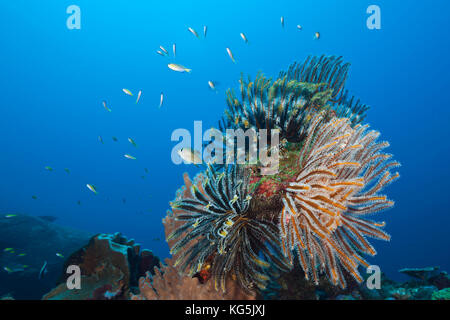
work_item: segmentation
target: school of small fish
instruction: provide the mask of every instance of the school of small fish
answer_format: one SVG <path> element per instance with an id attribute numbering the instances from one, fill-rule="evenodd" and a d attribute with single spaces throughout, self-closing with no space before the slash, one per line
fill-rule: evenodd
<path id="1" fill-rule="evenodd" d="M 187 164 L 202 164 L 202 156 L 198 151 L 187 148 L 182 148 L 177 152 L 181 159 Z M 171 70 L 180 73 L 191 73 L 192 69 L 178 63 L 171 62 L 166 65 Z M 159 49 L 155 52 L 159 55 L 170 59 L 170 52 L 163 45 L 159 45 Z M 2 268 L 9 274 L 22 271 L 29 266 L 24 265 L 23 266 L 14 268 L 6 266 Z M 16 253 L 15 248 L 4 248 L 3 252 L 9 254 L 16 254 L 22 258 L 27 253 Z M 217 81 L 209 80 L 206 82 L 211 90 L 217 92 Z M 228 56 L 233 63 L 236 63 L 236 59 L 230 47 L 226 47 L 226 51 Z M 47 261 L 45 261 L 40 270 L 39 278 L 44 277 L 47 272 Z M 98 194 L 97 188 L 92 184 L 87 183 L 86 186 L 89 191 L 95 194 Z M 195 38 L 200 39 L 199 33 L 192 27 L 187 27 L 188 30 Z M 113 112 L 106 100 L 102 100 L 102 107 L 108 112 Z M 134 95 L 130 89 L 122 88 L 122 91 L 126 96 L 133 97 Z M 177 58 L 177 45 L 173 42 L 172 49 L 173 59 Z M 239 35 L 245 44 L 249 44 L 249 40 L 243 31 Z M 136 96 L 135 105 L 140 102 L 142 95 L 142 90 L 139 90 Z M 164 93 L 161 91 L 158 109 L 162 107 L 164 102 Z M 208 32 L 208 26 L 203 25 L 203 39 L 206 39 Z M 133 138 L 128 137 L 128 141 L 133 147 L 138 147 Z M 281 15 L 280 20 L 281 27 L 285 29 L 285 18 Z M 137 158 L 129 154 L 124 154 L 124 157 L 131 160 L 136 160 Z M 321 33 L 316 31 L 313 38 L 317 40 L 321 38 Z M 45 165 L 44 169 L 50 172 L 54 171 L 53 167 Z M 4 218 L 12 219 L 18 215 L 12 214 L 7 214 Z M 101 135 L 98 135 L 98 142 L 104 145 L 104 141 Z M 303 26 L 297 23 L 296 30 L 303 30 Z M 64 259 L 64 256 L 60 253 L 54 253 L 59 258 Z M 118 142 L 118 137 L 112 136 L 113 142 Z M 69 168 L 63 168 L 68 175 L 71 172 Z M 38 200 L 37 195 L 32 195 L 32 200 Z M 230 202 L 237 202 L 237 195 Z M 223 230 L 221 236 L 226 236 L 226 230 Z M 143 168 L 147 175 L 149 172 L 148 168 Z M 249 196 L 244 200 L 250 201 L 251 197 Z M 81 202 L 79 199 L 76 203 L 81 206 Z M 124 197 L 121 202 L 126 203 L 126 199 Z M 159 238 L 154 238 L 153 240 L 159 241 Z M 209 209 L 210 204 L 208 204 L 206 209 Z M 170 206 L 176 206 L 173 202 Z M 144 179 L 145 175 L 140 177 Z"/>

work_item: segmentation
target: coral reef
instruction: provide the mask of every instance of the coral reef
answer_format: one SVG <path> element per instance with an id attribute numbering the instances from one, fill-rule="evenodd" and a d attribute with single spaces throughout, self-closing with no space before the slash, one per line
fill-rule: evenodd
<path id="1" fill-rule="evenodd" d="M 319 283 L 316 285 L 312 282 L 305 279 L 303 269 L 296 264 L 294 268 L 289 272 L 285 273 L 280 277 L 272 280 L 267 289 L 262 291 L 258 294 L 257 299 L 303 300 L 433 300 L 431 299 L 440 300 L 448 299 L 449 290 L 446 288 L 440 290 L 434 285 L 431 277 L 426 280 L 417 281 L 413 279 L 401 283 L 389 279 L 382 272 L 381 277 L 380 289 L 369 289 L 365 282 L 367 278 L 360 284 L 347 272 L 343 272 L 347 283 L 346 288 L 341 288 L 330 283 L 324 273 L 319 276 Z"/>
<path id="2" fill-rule="evenodd" d="M 65 227 L 49 222 L 50 219 L 31 216 L 23 214 L 16 214 L 8 218 L 4 215 L 0 215 L 0 296 L 8 294 L 16 299 L 39 299 L 55 286 L 62 271 L 64 260 L 55 254 L 67 256 L 87 243 L 93 235 L 87 232 L 80 231 Z M 45 271 L 40 278 L 40 270 L 47 261 Z"/>
<path id="3" fill-rule="evenodd" d="M 450 288 L 446 288 L 435 292 L 433 292 L 432 296 L 432 300 L 450 300 Z"/>
<path id="4" fill-rule="evenodd" d="M 147 271 L 152 271 L 154 267 L 159 264 L 159 259 L 148 250 L 141 250 L 139 245 L 134 243 L 134 240 L 129 240 L 119 233 L 114 234 L 100 234 L 92 238 L 87 245 L 72 254 L 65 262 L 65 266 L 76 265 L 80 267 L 81 275 L 82 289 L 77 289 L 69 290 L 66 285 L 68 275 L 64 272 L 60 279 L 60 284 L 54 289 L 43 297 L 43 299 L 50 300 L 56 299 L 61 300 L 86 300 L 90 299 L 97 300 L 128 299 L 131 290 L 138 285 L 138 279 L 146 274 Z"/>
<path id="5" fill-rule="evenodd" d="M 373 255 L 377 253 L 365 237 L 389 241 L 389 235 L 382 230 L 384 223 L 366 219 L 365 215 L 381 211 L 393 206 L 393 202 L 379 192 L 400 175 L 389 171 L 400 163 L 390 160 L 391 156 L 380 152 L 390 144 L 376 141 L 379 135 L 378 131 L 367 131 L 368 125 L 361 125 L 368 107 L 349 95 L 344 87 L 350 65 L 338 57 L 309 57 L 303 64 L 293 64 L 274 81 L 259 73 L 254 81 L 241 77 L 239 96 L 232 90 L 227 90 L 227 108 L 219 124 L 220 130 L 225 133 L 230 129 L 269 130 L 258 132 L 259 137 L 271 142 L 273 129 L 280 131 L 281 141 L 268 152 L 280 151 L 278 172 L 268 177 L 260 161 L 250 161 L 246 164 L 208 165 L 206 171 L 198 174 L 192 183 L 186 179 L 186 187 L 179 191 L 165 220 L 166 238 L 175 260 L 174 266 L 180 265 L 180 271 L 190 275 L 201 273 L 206 266 L 211 269 L 211 276 L 216 288 L 225 291 L 227 278 L 235 278 L 244 291 L 264 291 L 271 277 L 278 278 L 281 273 L 293 268 L 297 259 L 306 279 L 318 285 L 323 274 L 333 285 L 345 288 L 349 278 L 362 282 L 358 269 L 369 265 L 361 255 Z M 278 225 L 278 230 L 273 230 L 273 225 Z"/>
<path id="6" fill-rule="evenodd" d="M 244 293 L 236 283 L 230 280 L 227 285 L 227 292 L 216 291 L 213 281 L 208 281 L 203 285 L 199 279 L 179 274 L 178 269 L 174 267 L 171 260 L 165 259 L 166 265 L 161 267 L 161 270 L 155 267 L 154 276 L 147 272 L 146 277 L 142 277 L 139 281 L 140 294 L 130 296 L 132 300 L 252 300 L 256 297 Z"/>

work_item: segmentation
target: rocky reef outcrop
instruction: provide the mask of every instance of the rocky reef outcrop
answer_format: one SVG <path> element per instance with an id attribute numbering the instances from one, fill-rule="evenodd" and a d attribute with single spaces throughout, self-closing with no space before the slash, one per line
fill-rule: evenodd
<path id="1" fill-rule="evenodd" d="M 114 234 L 100 234 L 93 237 L 88 244 L 75 252 L 65 261 L 65 268 L 71 265 L 79 266 L 81 273 L 81 289 L 68 289 L 66 282 L 69 275 L 65 273 L 62 274 L 57 287 L 43 297 L 46 300 L 121 300 L 128 299 L 131 293 L 138 285 L 139 278 L 144 277 L 147 272 L 153 272 L 153 268 L 159 264 L 159 258 L 153 255 L 150 250 L 141 250 L 140 245 L 135 243 L 133 239 L 128 239 L 118 232 Z"/>

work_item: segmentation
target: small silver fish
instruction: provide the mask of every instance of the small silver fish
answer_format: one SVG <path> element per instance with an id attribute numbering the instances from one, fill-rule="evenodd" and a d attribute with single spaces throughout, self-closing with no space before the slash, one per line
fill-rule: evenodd
<path id="1" fill-rule="evenodd" d="M 135 160 L 136 160 L 136 158 L 128 154 L 125 154 L 124 157 L 128 159 Z"/>
<path id="2" fill-rule="evenodd" d="M 248 40 L 244 33 L 240 33 L 241 38 L 243 39 L 245 43 L 248 43 Z"/>
<path id="3" fill-rule="evenodd" d="M 297 25 L 297 29 L 302 30 L 302 26 L 301 25 Z"/>
<path id="4" fill-rule="evenodd" d="M 233 62 L 234 63 L 236 63 L 235 59 L 233 55 L 233 54 L 229 48 L 226 48 L 226 50 L 229 56 Z"/>
<path id="5" fill-rule="evenodd" d="M 56 253 L 56 256 L 60 258 L 64 258 L 64 256 L 60 253 Z"/>
<path id="6" fill-rule="evenodd" d="M 177 153 L 184 161 L 190 164 L 201 164 L 202 162 L 201 156 L 198 151 L 195 151 L 189 148 L 183 148 L 179 150 L 178 149 Z"/>
<path id="7" fill-rule="evenodd" d="M 321 36 L 319 32 L 316 32 L 315 35 L 315 39 L 320 39 L 320 35 Z"/>
<path id="8" fill-rule="evenodd" d="M 284 27 L 284 18 L 282 15 L 280 19 L 281 23 L 281 26 Z"/>
<path id="9" fill-rule="evenodd" d="M 92 185 L 90 184 L 86 184 L 86 187 L 91 191 L 96 194 L 97 194 L 96 188 Z"/>
<path id="10" fill-rule="evenodd" d="M 134 140 L 130 137 L 129 136 L 128 141 L 135 147 L 137 147 L 137 145 Z"/>
<path id="11" fill-rule="evenodd" d="M 168 52 L 163 46 L 159 46 L 159 47 L 164 53 L 168 55 L 169 53 Z"/>
<path id="12" fill-rule="evenodd" d="M 206 38 L 207 32 L 207 26 L 204 26 L 203 30 L 204 32 L 204 38 Z"/>
<path id="13" fill-rule="evenodd" d="M 122 89 L 125 94 L 131 96 L 133 96 L 132 92 L 130 90 L 123 88 L 125 89 Z"/>
<path id="14" fill-rule="evenodd" d="M 105 100 L 103 100 L 102 103 L 103 107 L 109 112 L 113 111 L 110 109 L 110 107 L 109 109 Z"/>
<path id="15" fill-rule="evenodd" d="M 158 54 L 165 57 L 166 56 L 162 51 L 158 50 L 156 51 L 157 53 Z"/>
<path id="16" fill-rule="evenodd" d="M 164 95 L 162 91 L 160 97 L 160 101 L 159 108 L 161 108 L 163 104 L 164 99 Z"/>
<path id="17" fill-rule="evenodd" d="M 174 43 L 172 47 L 173 48 L 173 52 L 175 58 L 176 56 L 176 44 Z"/>
<path id="18" fill-rule="evenodd" d="M 210 88 L 214 91 L 216 90 L 215 83 L 212 81 L 208 81 L 208 84 Z"/>
<path id="19" fill-rule="evenodd" d="M 197 33 L 193 28 L 189 27 L 188 28 L 188 29 L 194 36 L 198 38 L 199 37 Z"/>
<path id="20" fill-rule="evenodd" d="M 42 279 L 45 275 L 47 272 L 47 262 L 46 260 L 40 270 L 38 277 L 38 279 Z"/>
<path id="21" fill-rule="evenodd" d="M 172 70 L 179 72 L 185 72 L 189 73 L 193 70 L 191 69 L 189 69 L 183 66 L 178 64 L 177 64 L 172 63 L 168 64 L 168 67 Z"/>
<path id="22" fill-rule="evenodd" d="M 138 93 L 138 94 L 136 101 L 136 105 L 138 103 L 141 97 L 142 92 L 141 89 Z"/>

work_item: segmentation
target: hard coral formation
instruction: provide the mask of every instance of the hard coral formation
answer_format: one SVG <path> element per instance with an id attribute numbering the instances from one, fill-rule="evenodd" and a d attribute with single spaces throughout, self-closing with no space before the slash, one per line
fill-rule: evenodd
<path id="1" fill-rule="evenodd" d="M 66 260 L 64 270 L 70 265 L 75 265 L 80 267 L 82 288 L 71 290 L 67 288 L 66 281 L 69 275 L 64 272 L 57 287 L 43 297 L 43 299 L 74 300 L 86 300 L 90 299 L 97 300 L 128 299 L 131 289 L 138 285 L 138 279 L 146 274 L 146 272 L 153 270 L 153 267 L 159 263 L 159 259 L 152 254 L 151 251 L 140 249 L 140 245 L 134 243 L 134 240 L 129 240 L 119 233 L 114 234 L 100 234 L 92 238 L 87 245 L 75 252 Z"/>
<path id="2" fill-rule="evenodd" d="M 139 287 L 140 293 L 131 296 L 131 300 L 253 300 L 254 296 L 243 293 L 241 289 L 237 286 L 235 282 L 228 282 L 226 293 L 222 292 L 216 290 L 212 281 L 208 281 L 203 285 L 198 278 L 194 278 L 180 274 L 178 269 L 174 267 L 171 260 L 165 259 L 166 264 L 159 269 L 155 266 L 154 277 L 148 271 L 146 277 L 142 277 L 139 281 Z"/>
<path id="3" fill-rule="evenodd" d="M 323 274 L 334 284 L 345 288 L 348 275 L 361 282 L 358 266 L 368 267 L 362 254 L 375 255 L 375 249 L 367 242 L 366 237 L 388 240 L 390 236 L 381 229 L 385 224 L 366 219 L 365 215 L 391 207 L 394 203 L 378 192 L 400 175 L 391 173 L 390 168 L 400 165 L 380 150 L 388 146 L 388 142 L 376 142 L 379 132 L 367 131 L 368 125 L 361 125 L 368 107 L 349 95 L 344 87 L 349 67 L 340 57 L 309 57 L 304 63 L 292 65 L 274 81 L 259 73 L 255 81 L 240 79 L 240 95 L 231 90 L 227 92 L 227 109 L 219 124 L 222 132 L 232 129 L 279 130 L 282 141 L 269 152 L 280 151 L 279 169 L 277 174 L 268 176 L 259 162 L 246 164 L 208 165 L 206 172 L 199 173 L 192 183 L 185 177 L 186 187 L 179 191 L 164 222 L 168 242 L 175 260 L 175 266 L 180 265 L 180 271 L 188 274 L 201 273 L 205 265 L 210 266 L 216 289 L 225 289 L 225 281 L 230 275 L 247 291 L 264 290 L 271 276 L 275 278 L 293 266 L 297 258 L 306 278 L 318 283 Z M 267 141 L 271 141 L 272 133 L 257 133 Z"/>

